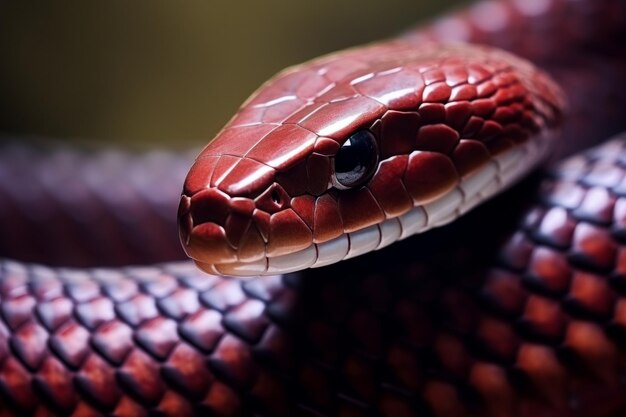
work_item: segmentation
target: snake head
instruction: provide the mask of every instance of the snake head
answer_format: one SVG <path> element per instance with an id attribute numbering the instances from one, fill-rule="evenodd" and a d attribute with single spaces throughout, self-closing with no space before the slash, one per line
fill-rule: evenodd
<path id="1" fill-rule="evenodd" d="M 407 42 L 395 42 L 349 50 L 285 70 L 263 85 L 242 107 L 218 135 L 201 152 L 186 178 L 179 210 L 180 237 L 187 254 L 205 271 L 218 274 L 241 275 L 275 274 L 324 265 L 381 248 L 397 240 L 450 221 L 500 189 L 506 187 L 539 162 L 553 142 L 546 133 L 559 124 L 563 107 L 562 93 L 550 79 L 527 62 L 497 50 L 484 47 L 433 44 L 417 47 Z"/>

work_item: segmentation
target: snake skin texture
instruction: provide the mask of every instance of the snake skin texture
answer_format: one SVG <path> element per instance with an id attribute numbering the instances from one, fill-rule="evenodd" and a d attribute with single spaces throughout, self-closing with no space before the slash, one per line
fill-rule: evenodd
<path id="1" fill-rule="evenodd" d="M 196 152 L 153 151 L 145 153 L 133 153 L 110 149 L 96 152 L 51 144 L 27 147 L 15 140 L 7 140 L 0 148 L 0 256 L 49 265 L 70 266 L 145 264 L 183 259 L 185 255 L 180 246 L 176 225 L 174 221 L 181 185 Z"/>
<path id="2" fill-rule="evenodd" d="M 621 136 L 598 149 L 572 158 L 539 180 L 536 176 L 442 229 L 430 231 L 366 256 L 316 270 L 246 280 L 202 274 L 187 262 L 140 267 L 78 269 L 26 263 L 36 261 L 50 265 L 118 265 L 180 258 L 174 216 L 184 173 L 194 155 L 162 153 L 131 156 L 114 151 L 96 155 L 71 150 L 31 152 L 20 145 L 0 150 L 0 256 L 21 260 L 0 260 L 0 417 L 25 416 L 386 416 L 599 417 L 622 411 L 626 381 L 626 137 Z M 618 0 L 484 1 L 404 34 L 406 41 L 458 40 L 493 44 L 532 60 L 558 80 L 569 100 L 561 157 L 592 145 L 624 128 L 626 93 L 626 2 Z"/>
<path id="3" fill-rule="evenodd" d="M 214 274 L 250 275 L 280 273 L 328 264 L 374 250 L 406 235 L 405 230 L 423 231 L 438 223 L 443 208 L 429 209 L 428 204 L 436 202 L 459 185 L 455 198 L 465 203 L 477 196 L 463 189 L 461 184 L 500 154 L 529 138 L 537 140 L 537 130 L 558 124 L 563 103 L 560 93 L 544 74 L 498 50 L 428 41 L 450 40 L 480 42 L 510 30 L 515 34 L 495 43 L 526 55 L 565 79 L 582 55 L 599 47 L 610 60 L 624 46 L 612 48 L 611 37 L 624 31 L 624 4 L 537 0 L 533 3 L 518 1 L 481 3 L 430 28 L 414 31 L 401 37 L 332 54 L 283 71 L 260 87 L 200 154 L 187 177 L 180 206 L 181 236 L 185 249 L 201 269 Z M 380 166 L 366 184 L 347 191 L 337 186 L 333 168 L 341 147 L 358 129 L 366 129 L 376 137 Z M 564 129 L 567 153 L 585 143 L 577 122 L 594 116 L 590 110 L 580 111 L 581 102 L 575 102 L 574 122 Z M 574 83 L 566 87 L 590 109 L 588 92 L 607 91 L 592 83 Z M 616 110 L 597 123 L 612 131 L 619 122 L 622 106 L 602 102 Z M 523 36 L 529 29 L 535 29 L 532 43 Z M 493 178 L 502 188 L 506 183 L 497 172 Z M 523 160 L 517 165 L 530 169 L 532 164 Z M 488 181 L 475 188 L 489 189 Z M 606 78 L 595 82 L 606 86 Z M 589 137 L 602 133 L 597 128 Z M 624 75 L 610 79 L 624 81 Z"/>
<path id="4" fill-rule="evenodd" d="M 446 206 L 454 208 L 458 205 L 440 202 L 446 197 L 467 202 L 468 208 L 488 197 L 479 195 L 483 189 L 502 189 L 522 173 L 513 167 L 529 170 L 544 158 L 541 151 L 520 151 L 524 145 L 549 149 L 555 140 L 552 130 L 562 122 L 563 93 L 541 70 L 500 50 L 465 45 L 425 44 L 421 47 L 395 40 L 333 54 L 287 70 L 264 84 L 198 156 L 185 182 L 180 211 L 182 241 L 186 251 L 202 269 L 213 274 L 256 275 L 289 272 L 311 266 L 324 265 L 378 249 L 403 237 L 432 228 L 446 218 Z M 334 185 L 334 163 L 348 136 L 363 128 L 377 138 L 378 168 L 366 184 L 344 190 Z"/>
<path id="5" fill-rule="evenodd" d="M 145 268 L 74 270 L 27 265 L 6 261 L 0 264 L 0 347 L 0 396 L 2 408 L 20 415 L 140 415 L 369 416 L 460 416 L 600 415 L 621 401 L 626 382 L 624 349 L 626 340 L 626 246 L 626 135 L 585 155 L 568 160 L 540 184 L 537 202 L 524 212 L 520 227 L 500 248 L 491 267 L 485 268 L 508 221 L 495 221 L 492 230 L 484 231 L 477 217 L 509 211 L 514 197 L 499 198 L 481 213 L 471 213 L 449 229 L 432 232 L 372 256 L 331 266 L 324 274 L 304 273 L 244 280 L 204 275 L 187 263 Z M 480 245 L 468 246 L 481 232 Z"/>
<path id="6" fill-rule="evenodd" d="M 216 274 L 253 275 L 289 272 L 310 266 L 324 265 L 383 247 L 405 236 L 424 231 L 447 220 L 445 197 L 467 203 L 467 209 L 486 198 L 480 191 L 507 186 L 524 172 L 511 167 L 529 170 L 544 158 L 545 151 L 520 151 L 524 146 L 549 148 L 555 139 L 551 131 L 562 122 L 563 94 L 543 72 L 501 50 L 454 45 L 428 44 L 420 48 L 400 41 L 354 49 L 309 62 L 278 75 L 256 92 L 198 157 L 185 181 L 180 211 L 182 240 L 186 251 L 204 271 Z M 367 184 L 345 190 L 333 186 L 333 164 L 346 138 L 359 129 L 366 129 L 377 138 L 378 168 Z"/>
<path id="7" fill-rule="evenodd" d="M 619 0 L 582 1 L 578 0 L 510 0 L 506 1 L 481 1 L 455 12 L 446 14 L 426 27 L 420 26 L 407 32 L 404 37 L 418 44 L 427 40 L 465 42 L 491 45 L 514 53 L 529 60 L 552 75 L 565 91 L 569 104 L 567 122 L 563 127 L 563 135 L 567 140 L 556 155 L 561 157 L 592 146 L 603 139 L 620 132 L 624 129 L 624 105 L 626 97 L 626 44 L 620 40 L 626 38 L 626 2 Z"/>

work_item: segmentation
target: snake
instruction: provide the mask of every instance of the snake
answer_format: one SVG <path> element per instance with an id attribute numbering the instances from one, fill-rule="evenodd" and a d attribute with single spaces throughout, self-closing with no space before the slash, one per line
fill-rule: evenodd
<path id="1" fill-rule="evenodd" d="M 333 53 L 284 70 L 260 87 L 195 159 L 190 152 L 131 154 L 115 151 L 94 154 L 61 147 L 36 150 L 16 144 L 3 147 L 0 157 L 0 416 L 608 416 L 623 411 L 626 368 L 626 137 L 619 133 L 624 121 L 626 3 L 615 0 L 484 0 L 386 40 Z"/>

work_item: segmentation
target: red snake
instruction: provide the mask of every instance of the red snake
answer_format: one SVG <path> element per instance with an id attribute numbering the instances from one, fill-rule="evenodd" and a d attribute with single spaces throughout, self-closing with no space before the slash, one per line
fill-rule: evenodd
<path id="1" fill-rule="evenodd" d="M 626 385 L 626 251 L 626 143 L 620 137 L 558 165 L 540 181 L 532 178 L 446 226 L 356 259 L 296 273 L 271 274 L 352 257 L 456 217 L 536 165 L 527 156 L 544 157 L 556 137 L 551 131 L 561 124 L 564 98 L 549 77 L 523 60 L 496 49 L 432 42 L 463 41 L 499 46 L 535 62 L 558 81 L 569 100 L 558 157 L 576 151 L 623 129 L 626 70 L 623 40 L 626 23 L 626 3 L 608 0 L 522 0 L 480 3 L 392 40 L 344 51 L 287 70 L 264 84 L 199 156 L 186 179 L 179 211 L 180 234 L 186 250 L 204 270 L 269 276 L 245 280 L 201 273 L 189 262 L 142 267 L 79 269 L 0 260 L 0 415 L 335 416 L 602 416 L 620 410 Z M 187 155 L 128 156 L 115 153 L 87 157 L 76 151 L 42 154 L 15 146 L 1 152 L 0 185 L 3 256 L 59 264 L 68 251 L 76 263 L 122 264 L 176 257 L 167 212 L 178 202 L 166 196 L 178 192 L 177 180 L 158 174 L 165 165 L 178 172 Z M 41 240 L 56 246 L 45 250 Z"/>

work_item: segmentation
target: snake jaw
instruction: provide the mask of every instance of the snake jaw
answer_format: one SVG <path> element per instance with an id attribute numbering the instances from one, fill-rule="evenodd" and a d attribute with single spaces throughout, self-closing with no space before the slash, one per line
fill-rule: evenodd
<path id="1" fill-rule="evenodd" d="M 229 156 L 220 158 L 199 158 L 187 178 L 179 210 L 180 237 L 187 254 L 206 270 L 213 273 L 229 271 L 236 267 L 239 275 L 243 269 L 262 273 L 266 268 L 267 258 L 283 256 L 310 247 L 313 239 L 311 229 L 294 210 L 291 206 L 292 199 L 285 189 L 275 181 L 275 170 L 254 160 Z"/>

